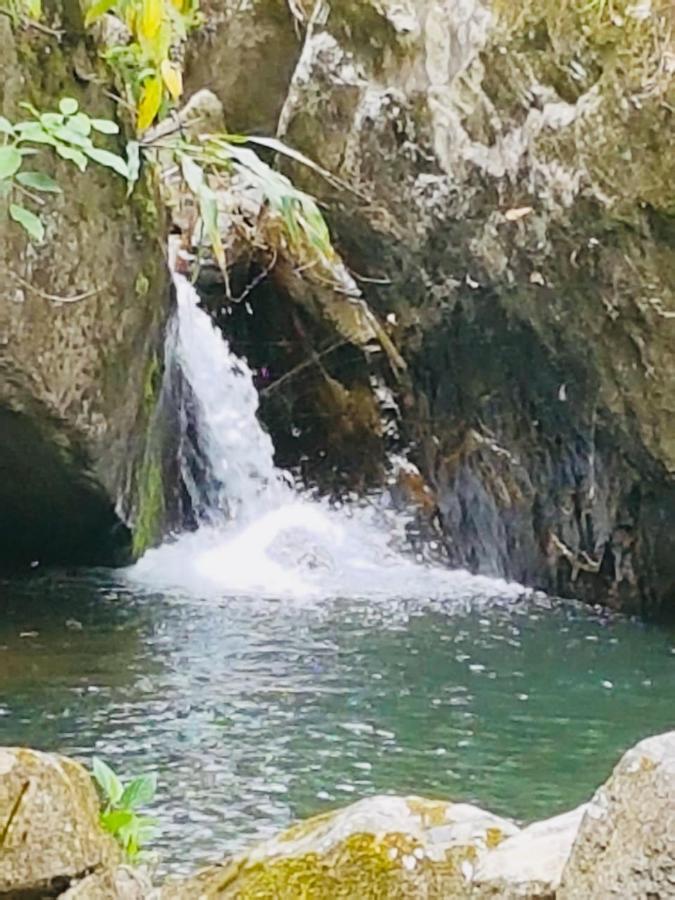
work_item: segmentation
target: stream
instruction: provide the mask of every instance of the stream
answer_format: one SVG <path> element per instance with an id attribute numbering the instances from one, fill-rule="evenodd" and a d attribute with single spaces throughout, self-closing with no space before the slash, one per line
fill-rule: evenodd
<path id="1" fill-rule="evenodd" d="M 272 443 L 256 420 L 257 398 L 247 365 L 234 357 L 201 309 L 189 284 L 177 278 L 178 316 L 170 350 L 194 396 L 184 411 L 185 475 L 199 519 L 197 530 L 173 537 L 129 570 L 51 573 L 0 582 L 0 742 L 68 753 L 88 764 L 97 754 L 125 777 L 154 769 L 160 785 L 151 813 L 159 820 L 154 847 L 163 870 L 186 872 L 271 834 L 291 821 L 380 792 L 411 793 L 472 802 L 523 821 L 549 816 L 581 803 L 604 780 L 622 752 L 642 737 L 674 727 L 675 637 L 672 633 L 573 603 L 559 602 L 512 585 L 425 563 L 405 552 L 406 521 L 380 498 L 337 507 L 307 495 L 274 467 Z M 201 458 L 208 477 L 194 478 L 196 455 Z M 197 433 L 201 446 L 187 446 Z"/>

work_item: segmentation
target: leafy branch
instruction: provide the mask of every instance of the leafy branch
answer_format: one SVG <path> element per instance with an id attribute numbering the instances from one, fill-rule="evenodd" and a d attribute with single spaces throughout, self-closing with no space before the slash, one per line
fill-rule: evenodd
<path id="1" fill-rule="evenodd" d="M 85 26 L 91 25 L 107 13 L 112 12 L 126 25 L 130 35 L 129 43 L 113 45 L 103 55 L 119 75 L 135 106 L 137 115 L 136 127 L 138 132 L 144 132 L 168 107 L 170 103 L 178 101 L 183 91 L 181 65 L 171 56 L 178 56 L 177 51 L 187 34 L 198 22 L 197 0 L 95 0 L 86 8 Z"/>
<path id="2" fill-rule="evenodd" d="M 80 110 L 76 99 L 65 97 L 60 100 L 58 112 L 41 112 L 28 102 L 20 104 L 33 118 L 14 124 L 0 115 L 0 196 L 10 196 L 9 216 L 23 228 L 34 241 L 41 242 L 44 237 L 44 224 L 35 207 L 39 209 L 46 203 L 41 194 L 59 194 L 63 191 L 52 177 L 39 170 L 25 168 L 25 163 L 48 146 L 60 157 L 70 162 L 83 173 L 91 161 L 110 169 L 125 178 L 129 177 L 128 161 L 118 155 L 93 143 L 94 134 L 112 135 L 120 132 L 117 123 L 103 118 L 91 118 Z"/>

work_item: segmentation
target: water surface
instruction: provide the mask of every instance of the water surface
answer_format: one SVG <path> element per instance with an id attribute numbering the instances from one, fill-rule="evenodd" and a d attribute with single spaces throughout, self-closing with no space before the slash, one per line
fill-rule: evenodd
<path id="1" fill-rule="evenodd" d="M 304 602 L 256 598 L 202 598 L 142 591 L 104 573 L 0 582 L 0 742 L 61 751 L 88 763 L 96 753 L 125 775 L 156 769 L 161 784 L 153 811 L 161 823 L 156 845 L 165 868 L 181 871 L 218 858 L 301 817 L 380 792 L 407 792 L 473 802 L 524 821 L 551 815 L 582 802 L 607 775 L 620 754 L 640 737 L 674 727 L 675 639 L 671 633 L 637 623 L 600 616 L 583 607 L 544 600 L 468 596 L 463 600 L 341 599 Z"/>

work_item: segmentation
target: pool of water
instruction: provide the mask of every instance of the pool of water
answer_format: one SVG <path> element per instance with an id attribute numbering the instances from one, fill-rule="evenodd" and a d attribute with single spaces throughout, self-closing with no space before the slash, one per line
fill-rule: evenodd
<path id="1" fill-rule="evenodd" d="M 523 821 L 553 815 L 584 801 L 609 772 L 621 753 L 640 738 L 675 726 L 675 635 L 671 632 L 539 598 L 468 597 L 450 602 L 395 599 L 302 602 L 241 598 L 201 598 L 139 590 L 105 573 L 0 582 L 0 743 L 61 751 L 89 763 L 95 753 L 125 776 L 156 769 L 160 787 L 152 812 L 160 822 L 155 846 L 166 870 L 185 871 L 223 856 L 301 817 L 380 792 L 407 792 L 473 802 Z"/>

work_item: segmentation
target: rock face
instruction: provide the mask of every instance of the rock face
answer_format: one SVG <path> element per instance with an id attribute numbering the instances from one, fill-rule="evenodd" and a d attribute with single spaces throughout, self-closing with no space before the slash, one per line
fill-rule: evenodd
<path id="1" fill-rule="evenodd" d="M 99 805 L 91 778 L 83 767 L 69 759 L 26 749 L 2 748 L 0 752 L 0 820 L 2 827 L 0 834 L 0 895 L 22 896 L 22 892 L 36 892 L 30 896 L 54 896 L 67 888 L 70 882 L 94 870 L 110 868 L 118 862 L 119 851 L 113 839 L 102 831 L 99 825 Z"/>
<path id="2" fill-rule="evenodd" d="M 164 330 L 171 296 L 160 243 L 164 229 L 149 185 L 141 184 L 128 201 L 124 179 L 91 163 L 86 173 L 46 152 L 39 155 L 40 167 L 55 176 L 64 193 L 50 198 L 43 211 L 47 237 L 41 245 L 29 243 L 23 231 L 6 216 L 6 200 L 0 200 L 0 498 L 0 565 L 57 562 L 66 563 L 121 562 L 130 556 L 132 536 L 137 552 L 157 536 L 166 512 L 162 485 L 164 441 L 156 411 L 162 376 Z M 115 118 L 115 107 L 99 86 L 107 74 L 93 52 L 76 39 L 77 23 L 69 27 L 67 44 L 34 29 L 12 30 L 7 16 L 1 16 L 0 113 L 13 120 L 26 117 L 18 103 L 30 100 L 41 110 L 54 110 L 62 96 L 74 96 L 89 114 Z M 54 4 L 57 19 L 79 16 L 77 3 Z"/>
<path id="3" fill-rule="evenodd" d="M 410 380 L 394 386 L 403 410 L 404 437 L 435 496 L 451 563 L 651 615 L 670 615 L 675 581 L 675 438 L 673 410 L 673 155 L 669 151 L 673 104 L 672 12 L 667 5 L 620 0 L 612 4 L 508 3 L 367 0 L 362 3 L 320 2 L 303 26 L 304 42 L 279 120 L 279 135 L 350 183 L 358 193 L 340 193 L 305 168 L 293 167 L 293 179 L 328 201 L 341 254 L 358 274 L 374 279 L 361 285 L 409 363 Z M 209 84 L 218 93 L 218 74 Z M 235 67 L 242 52 L 233 49 Z"/>
<path id="4" fill-rule="evenodd" d="M 585 900 L 590 897 L 615 898 L 663 898 L 675 895 L 675 732 L 644 740 L 625 755 L 606 784 L 596 793 L 587 809 L 564 873 L 558 896 L 559 900 Z"/>

